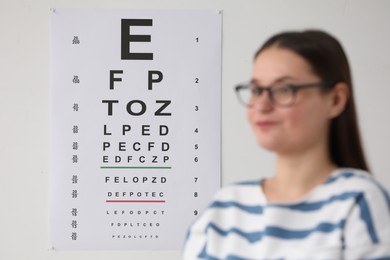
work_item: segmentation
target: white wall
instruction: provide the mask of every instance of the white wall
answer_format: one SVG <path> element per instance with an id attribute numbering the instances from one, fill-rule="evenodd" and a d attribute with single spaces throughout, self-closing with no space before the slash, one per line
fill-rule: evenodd
<path id="1" fill-rule="evenodd" d="M 365 147 L 372 170 L 385 186 L 390 189 L 390 119 L 390 47 L 390 1 L 384 0 L 349 1 L 333 0 L 296 0 L 292 1 L 270 0 L 126 0 L 91 0 L 87 1 L 73 0 L 0 0 L 0 111 L 1 115 L 0 138 L 0 160 L 1 164 L 0 183 L 0 259 L 10 260 L 19 259 L 59 260 L 64 259 L 132 259 L 139 260 L 160 259 L 175 260 L 180 259 L 180 252 L 52 252 L 47 250 L 48 240 L 48 210 L 49 100 L 49 16 L 51 7 L 104 8 L 208 9 L 219 9 L 223 10 L 223 164 L 223 184 L 240 180 L 257 178 L 272 174 L 274 157 L 257 147 L 246 122 L 245 111 L 237 102 L 233 90 L 233 85 L 249 78 L 253 53 L 264 40 L 273 33 L 288 29 L 319 28 L 325 29 L 341 40 L 349 56 L 354 77 L 356 98 Z"/>

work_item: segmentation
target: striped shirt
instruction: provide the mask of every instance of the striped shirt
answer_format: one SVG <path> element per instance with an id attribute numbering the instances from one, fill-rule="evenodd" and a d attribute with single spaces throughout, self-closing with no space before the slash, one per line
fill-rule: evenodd
<path id="1" fill-rule="evenodd" d="M 206 259 L 213 260 L 224 259 L 228 260 L 289 259 L 309 260 L 326 259 L 334 260 L 339 259 L 351 259 L 390 260 L 390 197 L 388 192 L 370 175 L 363 171 L 345 168 L 335 170 L 326 181 L 318 186 L 297 203 L 268 203 L 261 189 L 261 180 L 236 184 L 224 188 L 219 191 L 209 206 L 189 229 L 187 236 L 183 254 L 184 260 Z"/>

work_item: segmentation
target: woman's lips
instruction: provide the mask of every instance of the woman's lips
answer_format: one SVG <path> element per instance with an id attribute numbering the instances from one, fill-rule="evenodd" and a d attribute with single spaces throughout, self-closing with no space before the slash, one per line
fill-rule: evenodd
<path id="1" fill-rule="evenodd" d="M 276 125 L 278 123 L 274 121 L 265 120 L 263 121 L 258 121 L 256 122 L 256 126 L 263 129 L 270 128 Z"/>

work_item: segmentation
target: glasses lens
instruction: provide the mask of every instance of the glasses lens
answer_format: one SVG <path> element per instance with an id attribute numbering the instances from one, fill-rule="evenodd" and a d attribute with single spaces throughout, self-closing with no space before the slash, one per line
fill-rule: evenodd
<path id="1" fill-rule="evenodd" d="M 238 86 L 236 89 L 238 98 L 241 103 L 246 106 L 250 106 L 252 105 L 253 95 L 255 94 L 251 92 L 253 92 L 251 87 L 249 86 Z"/>
<path id="2" fill-rule="evenodd" d="M 294 89 L 289 86 L 275 86 L 271 88 L 272 94 L 272 95 L 275 102 L 280 105 L 287 106 L 292 104 L 294 100 Z"/>

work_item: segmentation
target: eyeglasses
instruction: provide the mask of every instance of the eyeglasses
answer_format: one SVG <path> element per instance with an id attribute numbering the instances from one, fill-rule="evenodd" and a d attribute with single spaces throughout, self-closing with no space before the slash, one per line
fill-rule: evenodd
<path id="1" fill-rule="evenodd" d="M 251 82 L 252 83 L 241 84 L 235 87 L 235 90 L 238 98 L 241 103 L 246 106 L 249 107 L 253 106 L 256 102 L 257 98 L 261 96 L 265 90 L 267 92 L 272 103 L 281 106 L 287 107 L 293 105 L 295 102 L 297 92 L 302 89 L 315 87 L 319 87 L 327 89 L 331 88 L 336 82 L 332 82 L 322 82 L 306 84 L 294 85 L 296 84 L 278 84 L 268 87 L 264 87 L 258 86 Z"/>

